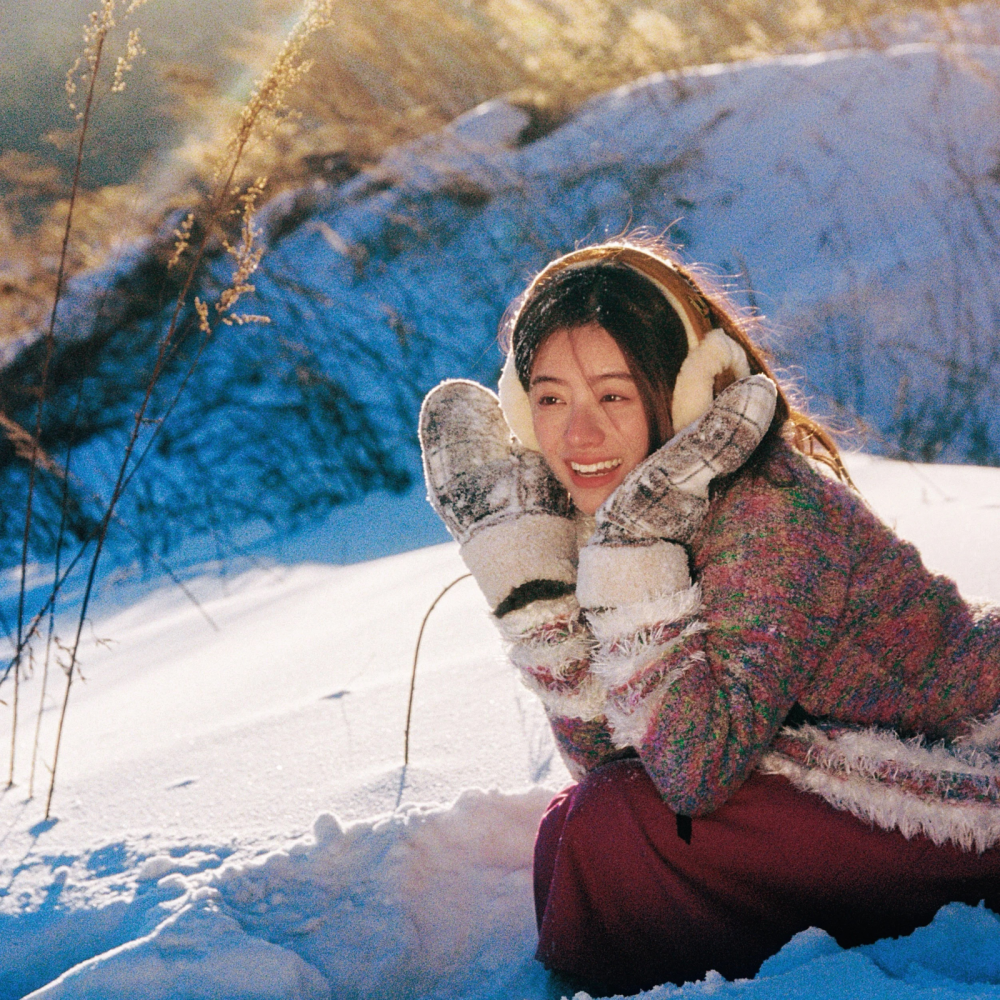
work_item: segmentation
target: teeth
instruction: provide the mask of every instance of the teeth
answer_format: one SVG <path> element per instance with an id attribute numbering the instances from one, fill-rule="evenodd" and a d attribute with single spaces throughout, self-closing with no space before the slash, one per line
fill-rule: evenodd
<path id="1" fill-rule="evenodd" d="M 572 461 L 569 463 L 574 472 L 583 475 L 594 475 L 603 473 L 619 466 L 623 460 L 617 458 L 587 465 L 583 465 Z"/>

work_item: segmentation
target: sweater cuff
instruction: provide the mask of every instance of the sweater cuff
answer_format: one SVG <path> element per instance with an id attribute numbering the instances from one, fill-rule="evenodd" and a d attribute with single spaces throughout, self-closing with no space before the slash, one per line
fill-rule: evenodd
<path id="1" fill-rule="evenodd" d="M 705 631 L 706 626 L 697 616 L 701 606 L 700 588 L 695 585 L 656 600 L 646 601 L 587 615 L 597 644 L 592 660 L 592 670 L 605 692 L 605 714 L 615 745 L 640 747 L 661 709 L 669 688 L 703 655 L 697 652 L 679 659 L 676 651 L 691 637 Z"/>
<path id="2" fill-rule="evenodd" d="M 588 609 L 605 609 L 654 601 L 690 588 L 691 584 L 687 551 L 682 545 L 667 541 L 657 541 L 650 545 L 620 546 L 601 544 L 589 544 L 580 549 L 577 594 L 581 606 Z"/>
<path id="3" fill-rule="evenodd" d="M 551 715 L 586 720 L 596 719 L 603 714 L 604 692 L 590 668 L 590 657 L 593 644 L 589 630 L 581 618 L 575 596 L 569 595 L 551 601 L 539 601 L 527 607 L 511 612 L 498 621 L 500 632 L 508 644 L 510 661 L 518 669 L 524 684 L 539 697 Z"/>

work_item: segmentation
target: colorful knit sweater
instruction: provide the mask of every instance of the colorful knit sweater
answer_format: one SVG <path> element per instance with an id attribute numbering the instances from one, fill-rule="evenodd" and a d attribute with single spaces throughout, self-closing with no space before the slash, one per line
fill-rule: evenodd
<path id="1" fill-rule="evenodd" d="M 1000 706 L 1000 608 L 966 604 L 953 582 L 926 570 L 915 547 L 897 537 L 850 488 L 820 472 L 780 440 L 755 468 L 741 471 L 717 491 L 700 531 L 690 545 L 692 578 L 700 586 L 701 603 L 695 612 L 645 630 L 628 641 L 647 647 L 637 672 L 611 696 L 626 709 L 645 700 L 650 724 L 632 744 L 671 810 L 698 816 L 716 810 L 761 763 L 790 774 L 809 765 L 819 745 L 842 724 L 870 726 L 934 740 L 969 736 L 971 723 L 984 723 Z M 572 766 L 585 772 L 623 753 L 604 717 L 574 718 L 549 711 L 560 749 Z M 826 733 L 816 729 L 803 751 L 801 738 L 778 734 L 794 705 L 828 722 Z M 994 803 L 1000 793 L 996 758 L 969 760 L 972 772 L 984 765 L 985 797 Z M 865 767 L 840 750 L 829 751 L 830 773 L 852 774 Z M 993 746 L 1000 731 L 996 716 L 979 729 L 979 745 Z M 877 759 L 871 767 L 900 773 L 902 750 L 887 764 Z M 856 812 L 874 815 L 872 809 L 846 805 Z M 984 846 L 977 833 L 970 842 Z"/>

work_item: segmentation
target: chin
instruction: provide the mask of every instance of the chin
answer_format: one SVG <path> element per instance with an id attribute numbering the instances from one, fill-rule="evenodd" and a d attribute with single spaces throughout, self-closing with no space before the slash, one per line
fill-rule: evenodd
<path id="1" fill-rule="evenodd" d="M 575 489 L 569 491 L 574 504 L 579 511 L 586 515 L 594 515 L 598 509 L 611 494 L 613 490 L 600 491 Z"/>

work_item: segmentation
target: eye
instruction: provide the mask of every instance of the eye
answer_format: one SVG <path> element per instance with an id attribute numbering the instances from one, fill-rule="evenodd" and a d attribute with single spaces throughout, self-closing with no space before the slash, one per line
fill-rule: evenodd
<path id="1" fill-rule="evenodd" d="M 601 402 L 613 402 L 628 401 L 628 397 L 616 392 L 606 392 L 601 398 Z"/>
<path id="2" fill-rule="evenodd" d="M 536 405 L 541 406 L 551 406 L 560 402 L 559 398 L 550 394 L 543 394 L 536 397 Z"/>

